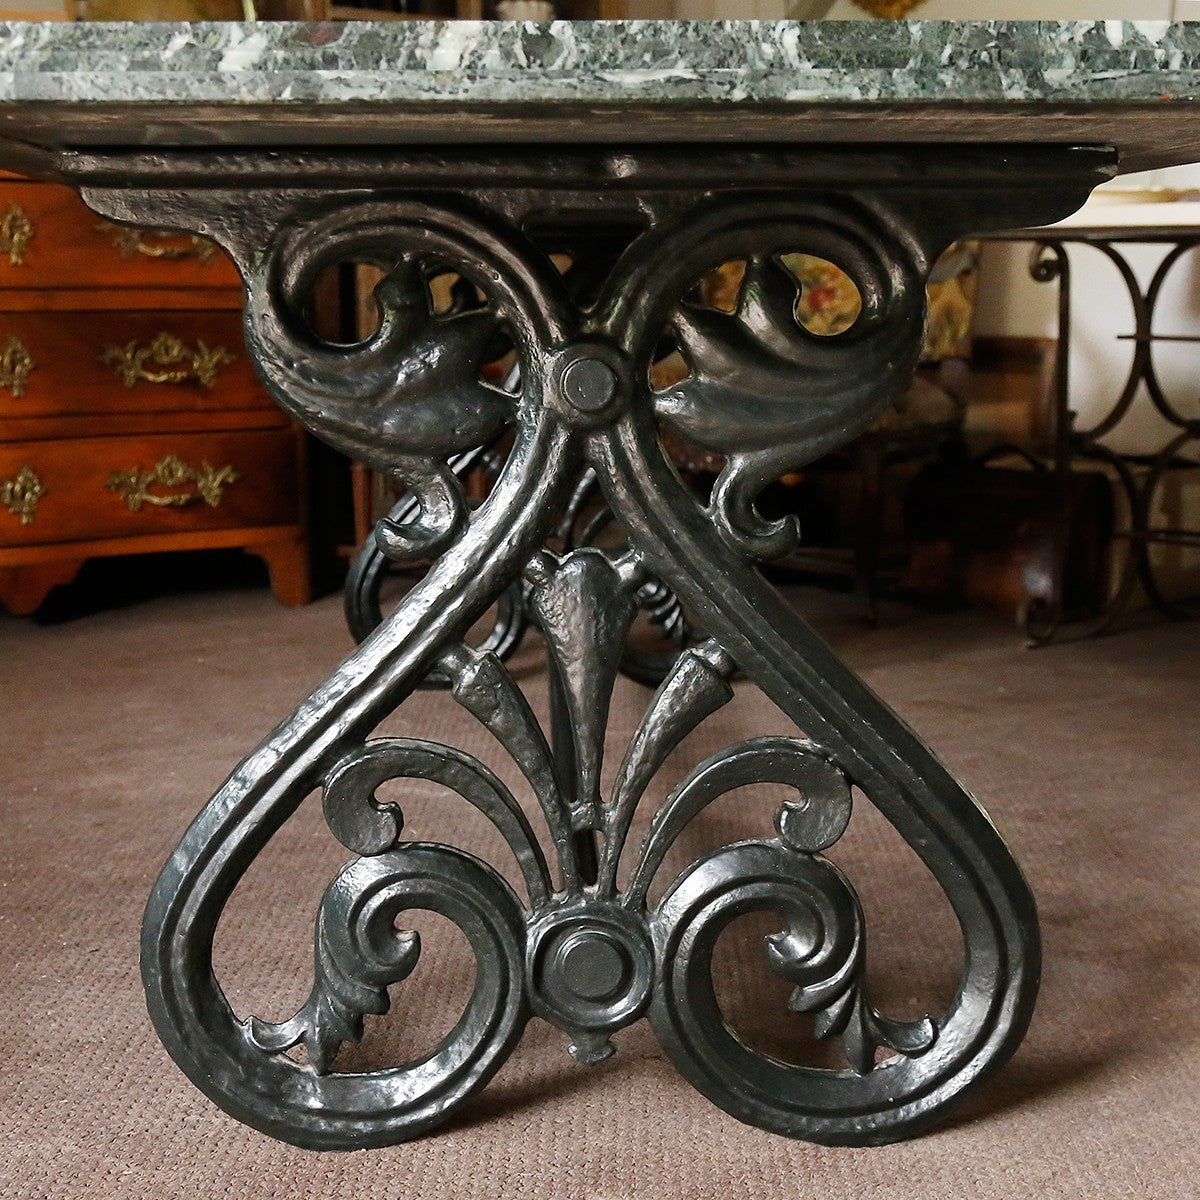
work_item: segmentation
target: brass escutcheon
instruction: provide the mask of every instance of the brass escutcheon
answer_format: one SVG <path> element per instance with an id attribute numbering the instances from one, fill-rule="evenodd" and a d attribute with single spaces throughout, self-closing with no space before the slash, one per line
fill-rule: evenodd
<path id="1" fill-rule="evenodd" d="M 15 476 L 0 482 L 0 500 L 11 514 L 19 518 L 21 525 L 29 525 L 34 522 L 36 510 L 39 501 L 46 493 L 46 489 L 33 469 L 27 465 L 23 465 Z"/>
<path id="2" fill-rule="evenodd" d="M 201 501 L 216 509 L 223 502 L 225 488 L 241 478 L 231 464 L 216 469 L 203 460 L 199 468 L 193 468 L 176 456 L 168 455 L 159 461 L 151 471 L 143 471 L 138 467 L 111 473 L 106 487 L 120 494 L 131 512 L 140 512 L 144 504 L 161 507 L 181 507 Z M 166 495 L 155 494 L 151 487 L 180 488 L 193 484 L 194 490 L 179 491 Z"/>
<path id="3" fill-rule="evenodd" d="M 189 348 L 182 339 L 165 331 L 157 334 L 147 345 L 139 347 L 135 340 L 123 345 L 109 344 L 102 347 L 99 357 L 101 362 L 111 367 L 129 389 L 141 381 L 159 384 L 179 384 L 193 379 L 209 390 L 215 386 L 220 368 L 235 361 L 236 356 L 222 347 L 208 347 L 203 341 L 197 340 L 195 348 Z"/>
<path id="4" fill-rule="evenodd" d="M 22 342 L 14 336 L 9 336 L 0 349 L 0 388 L 7 388 L 15 399 L 24 395 L 27 378 L 36 365 Z"/>
<path id="5" fill-rule="evenodd" d="M 32 223 L 20 204 L 12 203 L 0 219 L 0 252 L 8 255 L 10 266 L 24 266 L 24 256 L 26 248 L 34 232 Z"/>

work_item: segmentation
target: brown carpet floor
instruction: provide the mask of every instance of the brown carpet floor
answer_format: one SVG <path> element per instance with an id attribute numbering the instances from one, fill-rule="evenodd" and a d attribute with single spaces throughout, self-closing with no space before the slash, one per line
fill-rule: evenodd
<path id="1" fill-rule="evenodd" d="M 276 1143 L 226 1118 L 178 1074 L 149 1029 L 136 972 L 137 927 L 150 882 L 187 822 L 236 761 L 348 650 L 336 597 L 297 612 L 278 609 L 263 592 L 161 598 L 49 628 L 7 619 L 0 623 L 4 676 L 0 761 L 0 1195 L 7 1197 L 323 1197 L 584 1198 L 962 1197 L 1195 1197 L 1200 1189 L 1196 1080 L 1200 1074 L 1200 748 L 1195 725 L 1200 687 L 1200 626 L 1161 625 L 1099 641 L 1028 653 L 1009 625 L 987 615 L 895 615 L 881 630 L 865 631 L 836 606 L 824 616 L 826 634 L 974 789 L 1017 851 L 1039 899 L 1047 953 L 1042 996 L 1030 1035 L 1013 1063 L 949 1123 L 912 1142 L 869 1151 L 813 1147 L 748 1129 L 710 1106 L 674 1074 L 644 1023 L 619 1035 L 617 1056 L 591 1072 L 567 1058 L 563 1036 L 536 1020 L 500 1075 L 447 1127 L 410 1145 L 356 1154 L 313 1154 Z M 219 970 L 237 1010 L 281 1019 L 305 996 L 311 975 L 311 918 L 319 892 L 343 856 L 308 803 L 253 869 L 219 930 Z M 899 1016 L 936 1006 L 954 984 L 956 942 L 938 892 L 879 816 L 863 804 L 834 856 L 864 892 L 874 986 L 882 1008 Z M 462 938 L 430 917 L 421 968 L 347 1061 L 416 1051 L 449 1027 L 470 988 L 472 967 Z M 774 1047 L 788 1018 L 751 935 L 723 947 L 726 1010 L 755 1040 Z M 503 862 L 481 825 L 431 787 L 412 786 L 404 801 L 409 832 L 447 839 Z M 489 740 L 446 695 L 422 694 L 391 726 L 457 743 L 502 768 Z M 673 770 L 733 738 L 787 727 L 751 687 L 678 752 Z M 698 823 L 685 852 L 768 830 L 773 798 L 763 790 L 724 800 Z M 614 702 L 610 772 L 645 703 L 647 692 L 623 681 Z M 515 665 L 535 701 L 544 700 L 534 640 Z"/>

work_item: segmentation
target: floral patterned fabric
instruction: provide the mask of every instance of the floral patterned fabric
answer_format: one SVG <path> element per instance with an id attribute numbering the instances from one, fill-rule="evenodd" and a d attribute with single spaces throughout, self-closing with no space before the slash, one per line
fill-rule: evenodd
<path id="1" fill-rule="evenodd" d="M 962 242 L 951 246 L 935 264 L 928 286 L 928 307 L 922 361 L 931 362 L 969 355 L 971 324 L 977 288 L 978 243 Z M 850 327 L 861 311 L 861 298 L 852 281 L 833 263 L 805 254 L 789 254 L 782 261 L 795 276 L 803 289 L 797 308 L 797 318 L 811 332 L 823 335 L 835 335 Z"/>

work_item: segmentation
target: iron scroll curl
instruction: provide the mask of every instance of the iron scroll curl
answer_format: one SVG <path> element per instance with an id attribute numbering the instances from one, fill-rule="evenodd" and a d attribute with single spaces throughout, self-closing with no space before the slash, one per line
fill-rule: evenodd
<path id="1" fill-rule="evenodd" d="M 403 425 L 386 427 L 406 389 L 386 390 L 407 357 L 407 338 L 421 337 L 424 325 L 412 310 L 388 317 L 390 308 L 411 304 L 412 294 L 388 287 L 380 297 L 386 315 L 380 336 L 357 352 L 367 356 L 360 375 L 354 349 L 316 346 L 303 321 L 303 285 L 331 254 L 376 252 L 384 240 L 405 272 L 404 252 L 431 241 L 400 205 L 387 236 L 359 210 L 326 216 L 344 232 L 341 240 L 286 271 L 281 260 L 296 249 L 285 235 L 267 243 L 228 241 L 247 282 L 248 309 L 268 312 L 247 316 L 247 342 L 262 380 L 286 408 L 333 444 L 351 451 L 362 446 L 435 498 L 401 534 L 423 553 L 452 542 L 395 615 L 231 775 L 186 833 L 152 891 L 143 927 L 142 966 L 151 1016 L 166 1047 L 195 1084 L 234 1116 L 276 1137 L 310 1147 L 346 1148 L 385 1144 L 411 1137 L 441 1121 L 502 1065 L 529 1017 L 521 974 L 525 935 L 518 902 L 492 867 L 450 848 L 406 843 L 350 864 L 328 888 L 317 921 L 314 995 L 294 1020 L 276 1026 L 234 1014 L 213 972 L 213 937 L 220 913 L 258 853 L 309 792 L 345 775 L 346 757 L 362 752 L 369 733 L 492 602 L 544 540 L 577 455 L 566 434 L 524 402 L 537 395 L 538 372 L 527 370 L 512 450 L 487 503 L 467 521 L 458 488 L 451 492 L 455 520 L 448 524 L 436 501 L 443 468 L 436 455 L 454 450 L 459 435 L 450 421 L 437 448 L 407 443 Z M 392 946 L 379 930 L 407 907 L 437 911 L 461 927 L 477 957 L 477 986 L 462 1018 L 436 1051 L 416 1064 L 372 1072 L 369 1078 L 316 1069 L 341 1041 L 360 1033 L 362 1015 L 385 1009 L 386 986 L 411 972 L 419 946 L 407 938 Z M 438 260 L 479 275 L 495 243 L 487 229 L 459 217 L 450 236 L 436 241 Z M 553 299 L 541 292 L 528 306 L 509 303 L 505 315 L 552 311 Z M 302 1064 L 284 1053 L 296 1040 L 324 1048 Z M 349 408 L 338 403 L 356 383 L 368 393 Z M 541 264 L 524 264 L 526 276 L 536 281 Z"/>
<path id="2" fill-rule="evenodd" d="M 807 397 L 815 372 L 816 405 L 789 418 L 786 414 L 760 450 L 750 427 L 752 407 L 713 405 L 730 433 L 725 449 L 733 451 L 707 510 L 684 488 L 663 453 L 646 406 L 633 406 L 609 428 L 593 434 L 588 450 L 612 506 L 648 565 L 741 668 L 860 787 L 931 869 L 961 924 L 964 949 L 963 981 L 949 1012 L 919 1036 L 903 1031 L 898 1040 L 909 1047 L 874 1069 L 845 1073 L 786 1067 L 748 1049 L 725 1027 L 704 974 L 705 947 L 729 915 L 722 903 L 699 898 L 736 891 L 739 882 L 757 890 L 756 905 L 770 908 L 771 890 L 760 885 L 787 858 L 787 839 L 761 844 L 755 867 L 745 867 L 750 852 L 719 855 L 686 871 L 655 915 L 660 964 L 651 1016 L 662 1042 L 678 1067 L 700 1090 L 743 1121 L 832 1144 L 888 1141 L 929 1124 L 968 1086 L 1008 1057 L 1023 1036 L 1036 997 L 1041 962 L 1034 900 L 1011 855 L 981 807 L 907 727 L 829 649 L 750 565 L 786 547 L 790 530 L 765 527 L 752 510 L 755 492 L 779 473 L 799 465 L 873 421 L 909 379 L 919 351 L 928 259 L 878 210 L 816 210 L 817 236 L 738 205 L 712 211 L 711 240 L 692 240 L 681 231 L 666 260 L 680 262 L 677 279 L 739 251 L 760 259 L 799 246 L 848 266 L 864 298 L 863 314 L 850 332 L 832 340 L 787 330 L 788 342 L 802 347 L 787 395 Z M 789 877 L 796 881 L 820 863 L 820 855 L 792 854 Z M 661 405 L 660 418 L 672 422 L 683 409 L 674 396 Z M 851 890 L 842 911 L 843 924 L 854 925 L 857 899 Z M 701 374 L 694 409 L 700 413 L 706 400 Z M 716 440 L 722 422 L 705 416 Z"/>

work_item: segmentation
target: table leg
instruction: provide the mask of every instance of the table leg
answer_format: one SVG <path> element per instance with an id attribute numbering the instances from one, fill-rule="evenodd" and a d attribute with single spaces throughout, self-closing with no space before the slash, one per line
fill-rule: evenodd
<path id="1" fill-rule="evenodd" d="M 275 400 L 325 439 L 409 486 L 417 504 L 379 534 L 388 555 L 435 560 L 395 613 L 232 774 L 171 855 L 148 903 L 141 949 L 150 1012 L 167 1049 L 198 1086 L 239 1119 L 302 1146 L 348 1148 L 402 1141 L 443 1120 L 501 1066 L 533 1013 L 561 1027 L 577 1060 L 604 1060 L 615 1032 L 646 1015 L 681 1074 L 734 1117 L 780 1133 L 828 1143 L 882 1143 L 924 1128 L 1016 1048 L 1031 1014 L 1040 969 L 1037 923 L 1031 892 L 988 817 L 924 746 L 764 581 L 755 563 L 788 550 L 796 530 L 759 517 L 753 499 L 765 484 L 866 428 L 905 387 L 920 350 L 926 269 L 940 248 L 972 225 L 1049 219 L 1081 201 L 1107 157 L 1081 152 L 977 154 L 978 187 L 962 188 L 962 166 L 913 150 L 909 160 L 876 167 L 854 151 L 792 161 L 793 185 L 746 191 L 746 161 L 713 161 L 726 186 L 681 182 L 692 159 L 586 158 L 570 188 L 558 159 L 496 190 L 420 191 L 446 161 L 360 163 L 353 181 L 343 160 L 290 168 L 306 185 L 272 183 L 280 158 L 219 161 L 237 186 L 201 186 L 205 164 L 177 162 L 173 189 L 148 186 L 161 162 L 92 165 L 88 201 L 111 218 L 178 224 L 222 241 L 247 279 L 247 347 Z M 262 847 L 315 787 L 332 834 L 355 855 L 326 890 L 315 917 L 315 977 L 310 997 L 291 1019 L 275 1024 L 234 1014 L 212 971 L 212 939 L 221 910 Z M 965 952 L 961 988 L 946 1012 L 901 1022 L 876 1011 L 864 979 L 867 928 L 852 882 L 822 855 L 848 827 L 853 785 L 868 796 L 937 878 L 961 927 Z M 338 1071 L 336 1054 L 415 966 L 420 942 L 392 922 L 410 908 L 429 908 L 460 926 L 478 960 L 475 988 L 462 1019 L 432 1055 L 417 1064 L 353 1074 Z M 763 966 L 792 984 L 790 1009 L 813 1014 L 817 1034 L 841 1044 L 843 1070 L 784 1064 L 743 1044 L 725 1025 L 714 994 L 712 950 L 722 929 L 751 910 L 775 915 Z M 701 638 L 679 652 L 630 741 L 611 793 L 603 792 L 600 772 L 612 688 L 641 589 L 667 587 L 682 603 Z M 552 871 L 521 805 L 486 766 L 450 745 L 371 732 L 434 669 L 450 681 L 453 697 L 497 737 L 529 782 L 558 861 Z M 460 849 L 402 839 L 399 809 L 373 800 L 383 782 L 428 779 L 454 790 L 496 825 L 520 866 L 521 891 Z M 628 836 L 636 809 L 673 748 L 731 697 L 735 671 L 759 687 L 797 726 L 792 736 L 747 736 L 688 771 L 657 810 L 639 847 Z M 498 655 L 463 644 L 464 632 L 517 579 L 545 642 L 556 703 L 549 737 Z M 651 883 L 677 835 L 718 796 L 755 781 L 792 788 L 771 829 L 701 857 L 649 901 Z M 357 347 L 323 345 L 303 322 L 306 291 L 327 264 L 348 259 L 383 265 L 380 333 Z M 796 285 L 779 256 L 798 249 L 828 257 L 852 274 L 864 301 L 858 322 L 837 339 L 811 336 L 795 322 Z M 568 233 L 538 236 L 542 216 L 581 213 L 633 227 L 607 278 L 585 296 L 569 289 L 550 257 Z M 592 471 L 625 538 L 618 547 L 556 545 L 553 535 L 583 471 Z M 508 429 L 514 439 L 490 497 L 472 512 L 448 460 Z M 725 466 L 707 500 L 684 486 L 659 445 L 660 427 L 724 456 Z M 695 286 L 707 271 L 734 258 L 746 264 L 736 310 L 704 308 Z M 478 289 L 479 305 L 447 316 L 433 310 L 427 280 L 441 270 L 459 273 Z M 690 374 L 659 393 L 647 383 L 650 361 L 674 344 Z M 509 346 L 521 361 L 517 392 L 487 382 L 483 367 Z M 869 167 L 891 181 L 863 191 L 817 184 Z M 478 181 L 484 168 L 465 162 L 460 178 Z M 753 169 L 778 173 L 783 151 Z"/>

